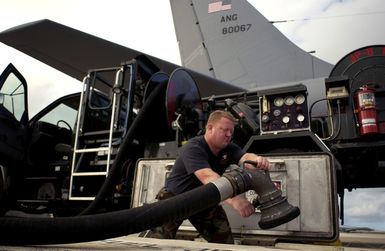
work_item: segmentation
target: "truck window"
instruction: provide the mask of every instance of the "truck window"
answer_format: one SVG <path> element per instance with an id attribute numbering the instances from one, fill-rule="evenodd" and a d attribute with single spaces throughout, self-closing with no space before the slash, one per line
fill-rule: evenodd
<path id="1" fill-rule="evenodd" d="M 77 109 L 75 109 L 71 106 L 64 102 L 62 103 L 61 103 L 55 107 L 41 118 L 38 120 L 45 122 L 53 124 L 62 127 L 72 130 L 74 127 L 76 120 L 77 113 Z"/>
<path id="2" fill-rule="evenodd" d="M 1 96 L 2 96 L 0 104 L 7 110 L 12 114 L 13 114 L 16 120 L 20 121 L 25 110 L 26 110 L 24 93 L 25 91 L 24 87 L 21 81 L 12 73 L 10 73 L 0 90 Z"/>

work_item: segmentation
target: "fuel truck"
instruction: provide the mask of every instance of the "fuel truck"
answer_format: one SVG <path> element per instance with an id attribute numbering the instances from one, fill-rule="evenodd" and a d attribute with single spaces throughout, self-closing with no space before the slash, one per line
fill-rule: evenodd
<path id="1" fill-rule="evenodd" d="M 52 103 L 32 118 L 28 118 L 26 80 L 11 63 L 0 76 L 0 207 L 4 221 L 13 216 L 12 211 L 20 211 L 31 216 L 44 214 L 49 218 L 68 218 L 76 224 L 76 219 L 95 214 L 101 216 L 130 208 L 135 209 L 155 203 L 155 196 L 171 170 L 179 149 L 188 139 L 204 133 L 205 124 L 211 111 L 221 109 L 229 111 L 238 120 L 233 140 L 246 151 L 266 156 L 273 165 L 270 176 L 276 187 L 289 203 L 301 208 L 301 215 L 296 219 L 270 229 L 262 229 L 256 224 L 263 214 L 258 206 L 254 215 L 245 219 L 237 216 L 231 208 L 226 208 L 233 231 L 244 243 L 274 243 L 280 240 L 304 242 L 335 242 L 339 235 L 339 216 L 343 209 L 343 202 L 338 206 L 338 193 L 343 199 L 344 190 L 362 187 L 381 187 L 385 186 L 384 155 L 385 122 L 384 113 L 384 84 L 385 46 L 377 45 L 358 49 L 347 55 L 338 62 L 324 83 L 326 91 L 319 100 L 312 101 L 308 100 L 308 87 L 303 83 L 295 83 L 286 86 L 250 91 L 241 89 L 181 67 L 164 68 L 145 55 L 139 55 L 113 67 L 90 69 L 84 78 L 82 92 L 63 97 Z M 186 221 L 182 227 L 179 235 L 185 239 L 194 235 L 194 228 Z M 258 202 L 260 196 L 251 189 L 243 193 L 253 204 Z M 322 112 L 314 116 L 314 110 L 319 104 Z"/>

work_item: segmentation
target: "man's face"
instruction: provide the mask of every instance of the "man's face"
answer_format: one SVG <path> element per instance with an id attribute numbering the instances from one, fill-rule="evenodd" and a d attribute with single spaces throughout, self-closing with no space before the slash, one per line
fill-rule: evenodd
<path id="1" fill-rule="evenodd" d="M 234 130 L 234 123 L 230 120 L 226 118 L 221 118 L 217 123 L 213 124 L 211 124 L 210 137 L 212 141 L 212 142 L 217 148 L 222 149 L 226 147 L 231 141 Z"/>

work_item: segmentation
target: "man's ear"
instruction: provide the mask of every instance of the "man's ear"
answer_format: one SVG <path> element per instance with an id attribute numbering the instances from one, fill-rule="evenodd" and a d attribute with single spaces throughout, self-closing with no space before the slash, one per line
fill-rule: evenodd
<path id="1" fill-rule="evenodd" d="M 206 125 L 206 132 L 209 131 L 211 131 L 212 127 L 213 129 L 213 124 L 210 123 Z"/>

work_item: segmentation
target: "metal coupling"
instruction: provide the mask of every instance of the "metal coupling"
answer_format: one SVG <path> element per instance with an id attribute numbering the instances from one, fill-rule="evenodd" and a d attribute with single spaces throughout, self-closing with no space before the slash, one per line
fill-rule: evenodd
<path id="1" fill-rule="evenodd" d="M 235 165 L 232 165 L 229 170 L 223 174 L 223 178 L 224 177 L 229 180 L 233 188 L 234 193 L 233 196 L 243 193 L 249 190 L 250 190 L 252 183 L 252 178 L 250 174 L 248 172 L 241 168 Z"/>

